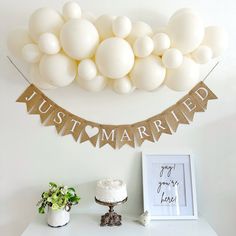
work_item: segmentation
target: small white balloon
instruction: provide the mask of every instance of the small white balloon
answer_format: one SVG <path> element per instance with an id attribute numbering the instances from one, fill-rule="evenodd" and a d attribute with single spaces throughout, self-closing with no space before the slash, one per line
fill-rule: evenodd
<path id="1" fill-rule="evenodd" d="M 89 59 L 85 59 L 83 60 L 79 63 L 78 70 L 78 77 L 85 80 L 90 80 L 94 79 L 97 74 L 97 70 L 96 65 L 93 60 Z"/>
<path id="2" fill-rule="evenodd" d="M 53 54 L 57 54 L 60 50 L 61 48 L 60 43 L 57 37 L 52 33 L 44 33 L 39 37 L 38 44 L 40 49 L 43 53 L 51 55 Z"/>
<path id="3" fill-rule="evenodd" d="M 131 70 L 134 64 L 134 56 L 133 51 L 129 43 L 125 40 L 121 38 L 115 37 L 111 38 L 109 38 L 103 41 L 98 47 L 96 53 L 96 64 L 100 73 L 106 77 L 113 79 L 119 79 L 126 76 Z"/>
<path id="4" fill-rule="evenodd" d="M 182 65 L 176 69 L 168 69 L 167 71 L 165 83 L 170 89 L 177 91 L 184 91 L 189 90 L 194 86 L 200 81 L 199 70 L 199 65 L 197 64 L 191 59 L 187 57 L 184 57 Z"/>
<path id="5" fill-rule="evenodd" d="M 116 80 L 115 79 L 112 85 L 113 90 L 117 93 L 122 94 L 127 94 L 132 92 L 133 88 L 133 86 L 131 80 L 127 77 L 126 77 Z"/>
<path id="6" fill-rule="evenodd" d="M 162 61 L 163 63 L 166 68 L 177 68 L 182 64 L 183 60 L 183 55 L 181 51 L 175 48 L 169 48 L 171 49 L 167 49 L 164 53 L 162 57 Z"/>
<path id="7" fill-rule="evenodd" d="M 129 35 L 132 29 L 132 23 L 128 17 L 124 16 L 121 16 L 117 17 L 117 18 L 113 20 L 112 27 L 114 35 L 118 37 L 125 38 Z"/>
<path id="8" fill-rule="evenodd" d="M 83 18 L 91 22 L 91 23 L 95 23 L 96 19 L 96 16 L 91 12 L 87 11 L 83 11 L 82 14 L 82 18 Z"/>
<path id="9" fill-rule="evenodd" d="M 144 22 L 140 21 L 133 23 L 132 29 L 128 37 L 127 38 L 127 42 L 128 40 L 130 44 L 133 44 L 136 39 L 143 36 L 147 35 L 148 36 L 152 36 L 153 32 L 151 27 L 147 24 Z"/>
<path id="10" fill-rule="evenodd" d="M 196 12 L 192 11 L 184 11 L 180 10 L 180 14 L 178 11 L 170 18 L 167 29 L 169 35 L 171 39 L 171 46 L 175 48 L 177 48 L 182 51 L 183 54 L 191 53 L 192 52 L 198 48 L 202 41 L 204 36 L 204 29 L 203 22 L 199 15 Z"/>
<path id="11" fill-rule="evenodd" d="M 114 36 L 112 28 L 112 23 L 115 18 L 115 16 L 105 15 L 99 16 L 95 23 L 95 25 L 99 33 L 101 40 L 103 40 L 107 38 L 113 37 Z"/>
<path id="12" fill-rule="evenodd" d="M 81 88 L 82 88 L 88 91 L 93 92 L 98 92 L 102 90 L 106 87 L 108 80 L 104 76 L 98 75 L 93 79 L 91 80 L 84 80 L 82 79 L 77 76 L 76 80 Z"/>
<path id="13" fill-rule="evenodd" d="M 153 56 L 149 56 L 149 57 L 137 59 L 135 63 L 134 67 L 130 74 L 130 75 L 135 87 L 145 90 L 150 91 L 157 89 L 163 82 L 165 78 L 166 73 L 166 69 L 163 66 L 161 59 L 157 57 Z"/>
<path id="14" fill-rule="evenodd" d="M 22 56 L 22 50 L 25 45 L 32 43 L 32 41 L 27 30 L 20 29 L 16 29 L 18 30 L 11 31 L 8 36 L 7 42 L 8 48 L 13 55 L 19 58 L 23 57 Z"/>
<path id="15" fill-rule="evenodd" d="M 200 64 L 205 64 L 209 62 L 212 58 L 213 54 L 211 48 L 207 46 L 203 45 L 201 46 L 192 53 L 192 57 L 195 61 L 196 62 Z"/>
<path id="16" fill-rule="evenodd" d="M 94 54 L 97 46 L 99 42 L 99 36 L 97 31 L 95 27 L 90 21 L 83 19 L 71 19 L 63 26 L 61 31 L 60 38 L 62 47 L 66 53 L 68 55 L 74 59 L 79 60 L 92 57 Z"/>
<path id="17" fill-rule="evenodd" d="M 229 43 L 228 33 L 226 32 L 224 28 L 217 26 L 210 26 L 205 29 L 205 35 L 202 44 L 207 46 L 211 48 L 213 53 L 213 58 L 215 58 L 222 55 L 227 48 Z"/>
<path id="18" fill-rule="evenodd" d="M 165 33 L 158 33 L 154 35 L 152 39 L 153 39 L 154 47 L 154 49 L 153 53 L 158 56 L 161 56 L 165 50 L 169 49 L 171 44 L 171 42 L 169 36 Z"/>
<path id="19" fill-rule="evenodd" d="M 38 46 L 39 45 L 33 44 L 28 44 L 24 46 L 22 50 L 22 56 L 25 61 L 29 63 L 36 63 L 40 61 L 42 54 Z"/>
<path id="20" fill-rule="evenodd" d="M 140 58 L 149 56 L 152 52 L 154 48 L 153 40 L 148 36 L 145 36 L 137 38 L 135 42 L 134 43 L 133 48 L 135 56 L 140 57 Z"/>
<path id="21" fill-rule="evenodd" d="M 74 1 L 70 1 L 66 3 L 65 3 L 63 7 L 63 15 L 66 20 L 72 19 L 76 19 L 81 18 L 81 13 L 82 15 L 81 9 L 78 3 Z"/>
<path id="22" fill-rule="evenodd" d="M 77 72 L 77 65 L 75 61 L 65 55 L 61 53 L 57 53 L 59 54 L 51 55 L 44 55 L 41 60 L 39 65 L 40 73 L 45 81 L 48 83 L 58 87 L 63 87 L 67 86 L 71 83 L 72 83 L 76 76 Z"/>
<path id="23" fill-rule="evenodd" d="M 63 26 L 64 22 L 63 18 L 60 14 L 60 13 L 53 9 L 49 8 L 41 8 L 37 10 L 31 15 L 29 22 L 29 31 L 32 38 L 37 42 L 38 39 L 41 34 L 49 32 L 53 33 L 58 36 L 62 26 Z"/>
<path id="24" fill-rule="evenodd" d="M 32 66 L 31 64 L 30 71 L 30 77 L 33 84 L 37 87 L 44 90 L 53 89 L 57 88 L 56 87 L 49 84 L 50 83 L 45 82 L 45 81 L 42 77 L 39 71 L 39 65 L 37 64 L 33 64 Z"/>

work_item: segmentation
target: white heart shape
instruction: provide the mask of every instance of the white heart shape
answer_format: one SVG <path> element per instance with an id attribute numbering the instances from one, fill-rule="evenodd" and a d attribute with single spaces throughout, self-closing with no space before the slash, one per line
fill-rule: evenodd
<path id="1" fill-rule="evenodd" d="M 90 126 L 89 124 L 88 126 L 86 126 L 85 130 L 87 134 L 89 137 L 90 138 L 91 138 L 98 134 L 99 130 L 99 128 Z"/>

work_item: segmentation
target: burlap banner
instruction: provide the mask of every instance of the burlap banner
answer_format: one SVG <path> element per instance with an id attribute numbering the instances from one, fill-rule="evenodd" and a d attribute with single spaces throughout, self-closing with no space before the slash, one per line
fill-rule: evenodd
<path id="1" fill-rule="evenodd" d="M 17 102 L 24 103 L 26 104 L 28 113 L 40 115 L 41 123 L 46 126 L 54 126 L 56 129 L 58 134 L 64 135 L 72 135 L 75 141 L 84 142 L 90 142 L 94 147 L 98 146 L 100 148 L 106 145 L 110 145 L 113 149 L 122 148 L 125 144 L 131 147 L 140 146 L 144 141 L 158 142 L 162 134 L 166 134 L 171 135 L 176 132 L 180 124 L 188 124 L 193 121 L 194 115 L 198 112 L 203 112 L 207 109 L 208 101 L 210 100 L 217 99 L 216 95 L 202 82 L 200 82 L 185 96 L 174 105 L 162 112 L 162 113 L 148 119 L 134 124 L 124 125 L 114 125 L 100 124 L 86 120 L 78 116 L 74 115 L 57 105 L 32 84 L 31 84 L 17 100 Z"/>

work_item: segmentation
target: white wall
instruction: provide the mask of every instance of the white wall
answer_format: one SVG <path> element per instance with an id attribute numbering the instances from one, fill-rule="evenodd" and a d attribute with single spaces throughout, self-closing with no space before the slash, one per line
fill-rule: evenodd
<path id="1" fill-rule="evenodd" d="M 40 1 L 24 0 L 0 0 L 0 38 L 1 42 L 0 75 L 0 98 L 1 106 L 0 121 L 0 236 L 17 236 L 21 233 L 36 213 L 35 204 L 40 196 L 40 192 L 47 188 L 47 183 L 52 180 L 61 183 L 78 186 L 82 199 L 80 207 L 73 210 L 79 213 L 87 211 L 105 211 L 102 207 L 96 205 L 93 201 L 94 181 L 104 177 L 117 177 L 125 180 L 128 184 L 129 200 L 122 210 L 131 214 L 140 214 L 142 210 L 141 159 L 141 151 L 161 153 L 193 153 L 195 157 L 198 200 L 200 215 L 207 219 L 220 236 L 236 236 L 235 220 L 236 178 L 236 150 L 235 146 L 236 118 L 236 74 L 235 70 L 236 60 L 235 54 L 236 50 L 235 42 L 236 2 L 232 0 L 219 1 L 211 0 L 181 0 L 177 1 L 137 0 L 102 0 L 98 1 L 86 0 L 80 0 L 82 8 L 99 14 L 108 13 L 119 15 L 127 15 L 135 19 L 144 20 L 156 27 L 165 24 L 169 16 L 178 8 L 191 6 L 197 8 L 202 14 L 205 19 L 206 25 L 217 24 L 225 26 L 230 34 L 231 46 L 221 63 L 206 83 L 219 97 L 218 101 L 210 102 L 208 112 L 197 114 L 193 123 L 189 126 L 181 127 L 175 135 L 162 137 L 158 144 L 146 143 L 141 148 L 133 149 L 127 147 L 115 151 L 108 147 L 100 149 L 95 149 L 88 143 L 83 144 L 75 143 L 71 137 L 59 137 L 53 128 L 42 127 L 38 117 L 27 115 L 24 105 L 15 103 L 16 98 L 26 89 L 26 84 L 6 59 L 7 52 L 5 43 L 5 39 L 8 31 L 19 26 L 26 26 L 28 17 L 34 9 L 44 6 L 50 6 L 60 8 L 64 0 L 44 0 Z M 137 92 L 129 96 L 119 96 L 109 91 L 96 94 L 84 92 L 75 86 L 44 92 L 52 99 L 66 109 L 87 119 L 105 123 L 132 123 L 154 115 L 176 102 L 183 94 L 175 93 L 165 88 L 159 92 L 151 93 Z M 16 61 L 27 75 L 27 68 L 22 62 Z M 208 65 L 205 70 L 209 70 L 212 65 Z"/>

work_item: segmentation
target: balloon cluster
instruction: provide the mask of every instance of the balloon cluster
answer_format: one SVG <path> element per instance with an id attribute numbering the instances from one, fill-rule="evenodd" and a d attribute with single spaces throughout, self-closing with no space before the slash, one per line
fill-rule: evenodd
<path id="1" fill-rule="evenodd" d="M 173 90 L 179 91 L 190 90 L 199 80 L 199 64 L 204 64 L 221 55 L 228 46 L 228 36 L 224 29 L 216 26 L 204 27 L 203 22 L 198 13 L 191 9 L 182 9 L 176 12 L 170 19 L 166 27 L 155 34 L 149 25 L 140 21 L 132 23 L 128 17 L 103 15 L 96 19 L 92 14 L 83 12 L 77 2 L 67 2 L 63 7 L 63 14 L 51 8 L 42 8 L 35 11 L 30 17 L 28 30 L 19 29 L 10 33 L 8 40 L 8 48 L 16 55 L 22 58 L 31 65 L 30 73 L 33 83 L 41 89 L 49 89 L 67 86 L 76 80 L 81 87 L 89 91 L 101 91 L 109 84 L 116 93 L 127 94 L 137 89 L 152 91 L 164 84 Z"/>

